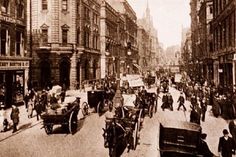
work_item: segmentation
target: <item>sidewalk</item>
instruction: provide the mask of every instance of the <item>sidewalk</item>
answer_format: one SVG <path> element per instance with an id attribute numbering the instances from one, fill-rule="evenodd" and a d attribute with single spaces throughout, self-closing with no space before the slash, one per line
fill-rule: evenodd
<path id="1" fill-rule="evenodd" d="M 43 121 L 41 120 L 37 121 L 36 112 L 34 109 L 33 114 L 33 118 L 30 118 L 29 120 L 28 115 L 27 110 L 26 110 L 24 105 L 20 106 L 18 106 L 20 114 L 19 113 L 20 120 L 19 118 L 19 123 L 17 127 L 18 129 L 18 131 L 14 133 L 12 133 L 12 120 L 10 118 L 11 110 L 12 110 L 11 108 L 3 110 L 0 111 L 0 130 L 4 129 L 3 128 L 3 119 L 6 118 L 8 119 L 10 129 L 8 131 L 4 132 L 0 132 L 0 142 L 12 136 L 13 135 L 17 134 L 23 131 L 28 128 L 32 127 L 32 126 L 40 124 Z"/>
<path id="2" fill-rule="evenodd" d="M 11 108 L 5 109 L 0 110 L 0 131 L 3 130 L 3 122 L 4 118 L 8 118 L 6 119 L 8 120 L 10 129 L 8 131 L 4 132 L 0 132 L 0 142 L 3 140 L 8 138 L 23 131 L 28 128 L 32 127 L 41 123 L 42 123 L 42 120 L 37 121 L 36 112 L 34 109 L 33 114 L 33 118 L 30 118 L 29 120 L 27 110 L 24 105 L 20 105 L 22 106 L 18 106 L 20 112 L 19 116 L 20 118 L 18 126 L 17 125 L 18 131 L 14 133 L 12 133 L 12 121 L 10 118 L 11 110 L 12 110 Z M 80 105 L 82 105 L 83 102 L 87 102 L 87 91 L 91 89 L 90 88 L 86 88 L 85 93 L 84 91 L 76 90 L 70 90 L 66 91 L 66 94 L 65 103 L 73 101 L 77 96 L 81 97 Z M 80 111 L 77 118 L 80 119 L 84 118 L 82 113 Z"/>

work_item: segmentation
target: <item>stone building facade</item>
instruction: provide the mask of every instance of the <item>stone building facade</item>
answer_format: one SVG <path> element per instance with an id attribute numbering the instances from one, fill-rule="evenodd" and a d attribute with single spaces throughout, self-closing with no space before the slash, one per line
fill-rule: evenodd
<path id="1" fill-rule="evenodd" d="M 138 30 L 136 13 L 134 11 L 127 1 L 128 0 L 119 0 L 121 1 L 113 0 L 106 0 L 109 5 L 117 11 L 120 15 L 121 21 L 119 30 L 120 32 L 120 48 L 119 52 L 121 61 L 121 69 L 120 69 L 122 74 L 127 74 L 138 73 L 139 69 L 137 67 L 139 60 L 138 48 L 137 43 L 137 30 Z"/>
<path id="2" fill-rule="evenodd" d="M 101 55 L 102 53 L 101 60 L 101 78 L 104 78 L 106 74 L 107 75 L 115 75 L 117 70 L 117 57 L 118 55 L 122 55 L 124 50 L 124 39 L 125 35 L 124 20 L 120 14 L 121 13 L 117 12 L 114 8 L 112 8 L 110 4 L 104 0 L 103 0 L 101 4 L 101 16 L 100 21 L 101 29 L 100 33 L 101 49 Z M 121 72 L 123 73 L 123 69 Z"/>
<path id="3" fill-rule="evenodd" d="M 146 44 L 145 42 L 146 48 L 146 54 L 140 63 L 141 69 L 143 69 L 143 71 L 152 70 L 157 70 L 157 67 L 159 63 L 159 46 L 157 33 L 157 29 L 155 28 L 154 27 L 151 14 L 150 13 L 150 9 L 148 3 L 147 4 L 147 5 L 145 13 L 143 17 L 144 18 L 138 19 L 138 25 L 140 28 L 140 32 L 144 27 L 144 32 L 145 30 L 148 37 Z M 141 55 L 145 52 L 142 52 L 142 48 L 140 46 L 139 49 L 139 55 L 143 56 Z M 143 37 L 139 35 L 145 35 L 141 33 L 138 33 L 139 42 Z M 148 63 L 148 65 L 143 64 L 144 62 L 143 63 L 144 59 L 146 63 L 147 61 Z"/>
<path id="4" fill-rule="evenodd" d="M 0 105 L 3 107 L 10 107 L 12 104 L 20 102 L 23 100 L 23 96 L 28 88 L 27 85 L 29 73 L 29 61 L 30 59 L 26 50 L 26 7 L 27 5 L 26 0 L 19 0 L 15 1 L 7 0 L 1 0 L 0 3 L 0 86 L 1 94 L 4 95 L 3 100 L 3 104 Z"/>
<path id="5" fill-rule="evenodd" d="M 235 73 L 236 69 L 236 52 L 235 54 L 236 48 L 235 50 L 236 44 L 236 25 L 235 21 L 236 11 L 236 5 L 235 1 L 231 0 L 225 1 L 227 0 L 213 0 L 213 18 L 212 23 L 213 41 L 213 45 L 214 77 L 214 81 L 216 85 L 220 85 L 223 87 L 230 87 L 232 88 L 236 83 L 236 77 Z"/>
<path id="6" fill-rule="evenodd" d="M 100 63 L 100 47 L 99 43 L 100 27 L 100 4 L 98 0 L 27 0 L 29 5 L 31 1 L 32 8 L 28 7 L 28 13 L 29 23 L 31 16 L 32 22 L 27 24 L 29 32 L 32 31 L 32 40 L 33 50 L 32 55 L 33 59 L 32 62 L 32 77 L 33 85 L 42 88 L 49 87 L 55 84 L 64 85 L 68 88 L 73 88 L 78 86 L 82 81 L 95 79 L 100 77 Z"/>

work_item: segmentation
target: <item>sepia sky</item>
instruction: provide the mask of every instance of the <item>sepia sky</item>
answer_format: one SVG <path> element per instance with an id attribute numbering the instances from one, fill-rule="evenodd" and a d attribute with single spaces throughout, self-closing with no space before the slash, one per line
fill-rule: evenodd
<path id="1" fill-rule="evenodd" d="M 190 0 L 148 0 L 150 10 L 153 18 L 153 22 L 155 27 L 158 31 L 158 34 L 159 42 L 163 43 L 165 47 L 178 44 L 180 45 L 181 41 L 181 27 L 190 27 L 190 4 L 189 6 Z M 135 11 L 138 18 L 143 17 L 143 15 L 146 9 L 147 4 L 147 0 L 127 0 L 134 10 Z"/>

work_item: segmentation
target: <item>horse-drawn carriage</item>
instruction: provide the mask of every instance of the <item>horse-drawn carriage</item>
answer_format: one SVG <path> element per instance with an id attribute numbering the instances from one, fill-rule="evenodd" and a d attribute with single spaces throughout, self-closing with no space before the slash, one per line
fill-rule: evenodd
<path id="1" fill-rule="evenodd" d="M 170 120 L 172 121 L 169 121 L 161 122 L 160 127 L 159 141 L 159 145 L 160 153 L 161 157 L 195 157 L 199 156 L 199 149 L 198 149 L 201 133 L 201 126 L 197 124 L 188 122 L 176 121 Z"/>
<path id="2" fill-rule="evenodd" d="M 112 103 L 112 99 L 113 99 L 115 93 L 113 92 L 115 91 L 108 91 L 110 92 L 103 90 L 92 90 L 87 92 L 87 100 L 88 98 L 87 102 L 83 102 L 83 105 L 81 106 L 89 106 L 90 108 L 94 108 L 96 112 L 100 115 L 105 112 L 108 107 L 109 104 Z"/>
<path id="3" fill-rule="evenodd" d="M 74 102 L 63 104 L 52 104 L 52 106 L 46 109 L 46 111 L 42 113 L 41 117 L 43 120 L 43 124 L 45 131 L 47 134 L 51 134 L 53 131 L 53 126 L 56 125 L 61 125 L 61 126 L 72 134 L 72 133 L 76 132 L 77 128 L 77 123 L 78 121 L 77 116 L 80 109 L 80 105 L 78 100 L 77 99 L 73 101 Z"/>
<path id="4" fill-rule="evenodd" d="M 106 119 L 106 122 L 103 136 L 104 138 L 104 146 L 105 148 L 109 148 L 109 156 L 111 157 L 115 157 L 120 156 L 127 147 L 129 151 L 131 149 L 135 150 L 138 143 L 140 127 L 141 125 L 141 121 L 142 109 L 139 109 L 134 107 L 128 106 L 125 107 L 121 107 L 120 110 L 121 112 L 121 109 L 124 115 L 122 116 L 124 117 L 116 116 L 115 117 L 110 119 Z"/>

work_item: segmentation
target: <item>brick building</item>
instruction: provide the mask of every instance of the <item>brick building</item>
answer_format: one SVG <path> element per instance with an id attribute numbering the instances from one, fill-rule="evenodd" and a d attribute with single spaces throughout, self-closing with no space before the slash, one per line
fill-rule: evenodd
<path id="1" fill-rule="evenodd" d="M 28 16 L 29 20 L 28 27 L 29 33 L 32 29 L 33 42 L 32 40 L 33 50 L 32 54 L 33 58 L 32 63 L 32 78 L 34 86 L 44 88 L 53 84 L 66 85 L 67 88 L 74 88 L 77 83 L 80 83 L 84 80 L 88 80 L 95 79 L 100 77 L 100 47 L 99 43 L 100 29 L 100 5 L 98 0 L 28 0 L 28 4 L 32 4 L 32 8 L 28 7 Z M 30 17 L 32 17 L 32 25 L 30 25 Z"/>
<path id="2" fill-rule="evenodd" d="M 23 100 L 23 96 L 26 91 L 27 87 L 28 76 L 29 68 L 29 58 L 26 49 L 26 7 L 27 5 L 26 0 L 19 0 L 15 1 L 7 0 L 1 0 L 0 3 L 0 86 L 1 94 L 5 93 L 4 94 L 3 101 L 6 107 L 10 107 L 13 103 L 17 103 Z"/>

